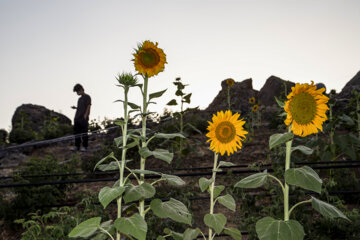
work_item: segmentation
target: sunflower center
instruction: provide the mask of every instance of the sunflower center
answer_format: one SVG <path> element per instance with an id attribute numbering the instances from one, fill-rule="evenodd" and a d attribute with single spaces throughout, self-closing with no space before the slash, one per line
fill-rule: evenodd
<path id="1" fill-rule="evenodd" d="M 295 95 L 290 103 L 290 111 L 292 116 L 295 121 L 299 124 L 305 125 L 310 123 L 314 120 L 316 113 L 317 109 L 316 100 L 311 94 L 304 92 Z"/>
<path id="2" fill-rule="evenodd" d="M 228 143 L 232 141 L 235 138 L 236 132 L 235 126 L 231 123 L 227 121 L 223 121 L 225 122 L 222 122 L 217 126 L 215 130 L 216 138 L 222 143 Z"/>
<path id="3" fill-rule="evenodd" d="M 160 57 L 156 50 L 154 49 L 148 48 L 150 49 L 145 49 L 138 55 L 140 56 L 139 58 L 142 64 L 143 65 L 148 68 L 151 68 L 157 65 L 160 61 Z"/>

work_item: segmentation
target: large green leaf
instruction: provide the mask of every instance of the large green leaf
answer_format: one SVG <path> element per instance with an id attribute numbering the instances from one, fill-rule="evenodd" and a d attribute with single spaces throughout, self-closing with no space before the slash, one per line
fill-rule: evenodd
<path id="1" fill-rule="evenodd" d="M 221 185 L 217 185 L 219 186 L 215 186 L 214 189 L 214 198 L 218 197 L 225 188 L 225 186 Z"/>
<path id="2" fill-rule="evenodd" d="M 224 228 L 225 225 L 227 221 L 226 217 L 221 213 L 216 213 L 218 214 L 206 214 L 204 217 L 204 223 L 209 227 L 213 229 L 214 229 L 217 234 L 220 234 Z"/>
<path id="3" fill-rule="evenodd" d="M 234 199 L 230 194 L 226 194 L 226 195 L 219 197 L 217 199 L 218 202 L 229 209 L 235 212 L 236 208 L 236 204 Z"/>
<path id="4" fill-rule="evenodd" d="M 235 228 L 225 228 L 224 231 L 224 233 L 230 235 L 233 239 L 237 240 L 241 240 L 242 238 L 242 236 L 240 230 L 239 230 Z"/>
<path id="5" fill-rule="evenodd" d="M 99 161 L 97 162 L 94 168 L 94 170 L 101 164 L 108 159 L 112 159 L 117 160 L 115 157 L 113 152 L 110 153 L 110 154 L 103 158 Z"/>
<path id="6" fill-rule="evenodd" d="M 234 187 L 247 188 L 256 188 L 262 186 L 266 182 L 268 175 L 269 174 L 265 171 L 263 172 L 254 174 L 247 177 L 236 183 Z"/>
<path id="7" fill-rule="evenodd" d="M 176 186 L 180 186 L 185 185 L 185 182 L 179 177 L 174 175 L 162 174 L 162 178 L 170 184 Z"/>
<path id="8" fill-rule="evenodd" d="M 321 191 L 322 181 L 316 172 L 311 168 L 307 166 L 302 166 L 304 167 L 297 168 L 293 168 L 286 170 L 285 175 L 285 179 L 286 183 L 319 193 L 321 193 Z"/>
<path id="9" fill-rule="evenodd" d="M 197 238 L 200 233 L 201 232 L 199 228 L 194 229 L 188 228 L 188 230 L 187 228 L 183 234 L 183 240 L 190 240 L 197 239 Z"/>
<path id="10" fill-rule="evenodd" d="M 145 240 L 146 238 L 147 228 L 147 224 L 143 218 L 137 213 L 128 218 L 117 218 L 114 224 L 115 227 L 118 231 L 127 235 L 130 235 L 140 240 Z"/>
<path id="11" fill-rule="evenodd" d="M 311 155 L 313 153 L 313 149 L 310 148 L 302 145 L 299 146 L 290 148 L 292 149 L 291 150 L 292 152 L 297 150 L 306 155 Z"/>
<path id="12" fill-rule="evenodd" d="M 168 89 L 163 90 L 158 92 L 157 92 L 149 94 L 149 100 L 153 99 L 154 98 L 158 98 L 162 96 L 166 91 Z"/>
<path id="13" fill-rule="evenodd" d="M 153 197 L 156 191 L 154 187 L 150 184 L 146 183 L 142 183 L 141 185 L 137 185 L 135 186 L 131 184 L 128 186 L 126 190 L 124 195 L 124 199 L 125 203 L 129 203 L 130 202 Z"/>
<path id="14" fill-rule="evenodd" d="M 100 202 L 103 206 L 105 209 L 109 203 L 118 197 L 125 191 L 125 187 L 115 187 L 111 188 L 106 186 L 100 190 L 98 197 Z"/>
<path id="15" fill-rule="evenodd" d="M 186 138 L 180 133 L 174 133 L 170 134 L 162 133 L 157 133 L 153 136 L 156 138 L 160 138 L 169 139 L 178 137 L 182 138 Z"/>
<path id="16" fill-rule="evenodd" d="M 168 150 L 162 149 L 154 149 L 156 150 L 152 151 L 153 156 L 158 159 L 162 160 L 168 163 L 169 164 L 170 164 L 173 158 L 174 154 L 169 152 Z"/>
<path id="17" fill-rule="evenodd" d="M 199 186 L 201 190 L 201 192 L 203 192 L 209 187 L 213 180 L 212 179 L 208 179 L 203 177 L 199 179 Z"/>
<path id="18" fill-rule="evenodd" d="M 175 199 L 171 198 L 170 197 L 170 201 L 163 202 L 159 199 L 155 199 L 151 201 L 150 206 L 155 215 L 161 218 L 169 218 L 173 220 L 181 223 L 185 223 L 191 225 L 192 217 L 187 208 L 183 203 Z"/>
<path id="19" fill-rule="evenodd" d="M 320 200 L 314 197 L 312 197 L 312 207 L 317 211 L 324 216 L 332 219 L 333 218 L 342 218 L 350 221 L 341 211 L 334 206 L 330 205 L 330 204 Z"/>
<path id="20" fill-rule="evenodd" d="M 256 224 L 256 231 L 258 236 L 260 240 L 303 240 L 305 234 L 303 228 L 300 223 L 294 220 L 284 221 L 280 220 L 276 220 L 270 217 L 266 217 L 259 220 Z"/>
<path id="21" fill-rule="evenodd" d="M 101 217 L 93 217 L 95 218 L 91 218 L 83 222 L 78 225 L 69 233 L 69 237 L 80 237 L 87 238 L 94 234 L 99 227 L 100 227 Z"/>
<path id="22" fill-rule="evenodd" d="M 281 134 L 274 134 L 270 136 L 269 142 L 269 146 L 270 150 L 279 145 L 287 142 L 293 139 L 294 136 L 293 133 L 289 132 Z"/>

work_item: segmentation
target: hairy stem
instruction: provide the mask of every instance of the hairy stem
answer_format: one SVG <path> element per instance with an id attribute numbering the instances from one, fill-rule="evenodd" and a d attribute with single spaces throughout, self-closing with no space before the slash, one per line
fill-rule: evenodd
<path id="1" fill-rule="evenodd" d="M 302 201 L 294 205 L 289 211 L 289 216 L 290 216 L 293 210 L 298 206 L 305 203 L 309 203 L 312 202 L 312 199 L 307 200 L 303 201 Z"/>
<path id="2" fill-rule="evenodd" d="M 146 116 L 147 110 L 147 98 L 148 82 L 148 78 L 146 75 L 144 78 L 143 92 L 143 96 L 142 121 L 142 131 L 141 135 L 143 139 L 141 140 L 142 142 L 142 147 L 146 147 L 146 126 L 147 114 Z M 145 218 L 144 205 L 144 200 L 140 200 L 139 203 L 139 212 L 142 217 Z M 140 170 L 145 170 L 145 160 L 147 160 L 143 157 L 141 157 L 140 162 Z M 140 184 L 144 183 L 145 177 L 145 176 L 142 172 L 140 175 Z"/>
<path id="3" fill-rule="evenodd" d="M 216 176 L 217 166 L 218 154 L 216 153 L 214 153 L 214 163 L 212 173 L 212 182 L 210 188 L 210 214 L 213 214 L 214 206 L 214 191 Z M 212 234 L 212 230 L 213 229 L 209 228 L 209 235 L 208 233 L 209 240 L 211 240 L 213 239 Z"/>
<path id="4" fill-rule="evenodd" d="M 284 194 L 284 221 L 288 221 L 289 219 L 289 187 L 285 179 Z M 285 167 L 285 171 L 289 169 L 290 169 L 291 153 L 292 140 L 289 140 L 291 141 L 286 142 L 286 156 Z M 289 133 L 291 130 L 291 126 L 289 126 Z"/>

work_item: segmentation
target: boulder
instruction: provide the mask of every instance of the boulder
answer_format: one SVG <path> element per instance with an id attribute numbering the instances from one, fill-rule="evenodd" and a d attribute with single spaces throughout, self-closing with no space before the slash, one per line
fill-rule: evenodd
<path id="1" fill-rule="evenodd" d="M 230 90 L 231 102 L 231 110 L 239 112 L 244 114 L 250 111 L 251 107 L 249 103 L 249 98 L 253 97 L 257 98 L 258 94 L 258 91 L 253 89 L 252 84 L 252 78 L 241 81 L 243 82 L 237 82 L 232 86 Z M 214 112 L 218 111 L 223 110 L 223 111 L 228 109 L 227 96 L 227 92 L 228 86 L 225 79 L 221 83 L 222 88 L 218 94 L 206 109 L 206 111 Z"/>
<path id="2" fill-rule="evenodd" d="M 263 87 L 260 89 L 259 94 L 259 100 L 262 105 L 267 106 L 271 106 L 276 103 L 274 96 L 275 97 L 285 99 L 286 97 L 286 93 L 288 94 L 291 92 L 291 88 L 295 85 L 293 82 L 287 81 L 275 76 L 270 76 L 266 81 Z M 286 87 L 286 92 L 285 90 L 285 85 Z"/>
<path id="3" fill-rule="evenodd" d="M 339 93 L 337 97 L 343 99 L 348 99 L 352 98 L 352 91 L 355 90 L 359 92 L 360 92 L 360 70 L 343 88 L 341 92 Z"/>
<path id="4" fill-rule="evenodd" d="M 35 131 L 35 132 L 40 131 L 43 126 L 45 121 L 54 118 L 56 118 L 57 123 L 71 125 L 71 120 L 63 114 L 48 109 L 43 106 L 36 105 L 30 104 L 23 104 L 17 108 L 12 118 L 12 129 L 21 128 L 26 130 Z"/>

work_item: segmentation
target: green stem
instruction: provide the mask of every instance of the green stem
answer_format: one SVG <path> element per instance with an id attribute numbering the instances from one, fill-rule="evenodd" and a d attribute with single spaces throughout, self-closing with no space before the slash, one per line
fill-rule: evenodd
<path id="1" fill-rule="evenodd" d="M 294 205 L 289 211 L 289 216 L 290 216 L 293 210 L 298 206 L 305 203 L 309 203 L 312 202 L 312 199 L 307 200 L 303 201 L 302 201 Z"/>
<path id="2" fill-rule="evenodd" d="M 284 186 L 280 180 L 276 177 L 270 174 L 267 175 L 267 176 L 274 179 L 275 180 L 279 183 L 282 189 L 282 190 L 284 194 L 285 190 Z"/>
<path id="3" fill-rule="evenodd" d="M 99 231 L 100 230 L 110 237 L 112 240 L 114 240 L 114 239 L 109 232 L 104 229 L 101 227 L 99 227 Z"/>
<path id="4" fill-rule="evenodd" d="M 289 187 L 285 179 L 284 194 L 284 221 L 288 221 L 289 219 Z M 290 169 L 291 153 L 292 140 L 286 142 L 286 154 L 285 169 L 285 173 L 286 171 L 286 170 Z M 289 133 L 291 130 L 291 126 L 289 126 Z"/>
<path id="5" fill-rule="evenodd" d="M 214 190 L 216 177 L 217 167 L 218 154 L 216 153 L 214 153 L 214 163 L 212 173 L 212 182 L 210 188 L 210 214 L 213 214 L 215 202 L 214 204 Z M 213 239 L 212 234 L 212 230 L 213 229 L 209 228 L 209 235 L 208 233 L 209 240 L 211 240 Z"/>
<path id="6" fill-rule="evenodd" d="M 124 187 L 124 172 L 126 161 L 126 152 L 127 138 L 127 134 L 128 114 L 127 108 L 128 102 L 128 95 L 129 87 L 125 85 L 124 89 L 124 93 L 125 97 L 123 106 L 124 108 L 124 125 L 122 129 L 124 131 L 122 132 L 123 138 L 123 143 L 121 163 L 120 170 L 119 168 L 120 174 L 119 172 L 120 177 L 119 181 L 120 183 L 120 187 Z M 120 196 L 117 200 L 117 218 L 121 218 L 122 206 L 122 196 Z M 119 231 L 117 231 L 116 234 L 116 239 L 118 240 L 122 239 Z"/>
<path id="7" fill-rule="evenodd" d="M 142 147 L 146 147 L 146 126 L 147 114 L 146 116 L 147 110 L 147 98 L 148 82 L 148 78 L 146 75 L 144 78 L 143 92 L 143 96 L 142 121 L 142 133 L 141 135 L 143 139 L 141 140 L 142 142 Z M 139 212 L 142 217 L 145 218 L 144 205 L 144 200 L 140 200 L 139 203 Z M 140 164 L 140 170 L 145 170 L 145 160 L 147 160 L 143 157 L 141 157 Z M 145 179 L 145 175 L 143 174 L 144 173 L 140 174 L 140 184 L 144 183 Z"/>
<path id="8" fill-rule="evenodd" d="M 181 105 L 180 120 L 180 134 L 184 135 L 183 134 L 183 99 L 181 99 Z M 184 139 L 180 138 L 179 156 L 180 159 L 182 156 L 183 140 Z"/>

